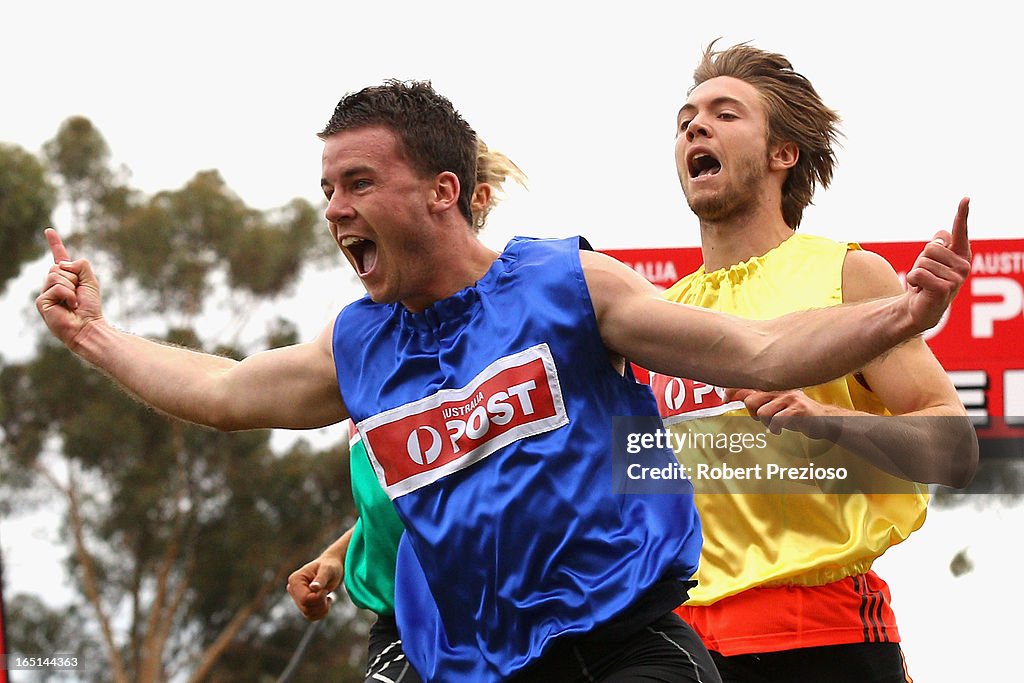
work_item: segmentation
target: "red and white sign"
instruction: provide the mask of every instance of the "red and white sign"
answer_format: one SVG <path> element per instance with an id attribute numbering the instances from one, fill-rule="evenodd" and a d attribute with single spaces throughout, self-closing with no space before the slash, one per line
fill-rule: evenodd
<path id="1" fill-rule="evenodd" d="M 569 423 L 554 362 L 548 344 L 540 344 L 493 362 L 463 388 L 441 390 L 429 396 L 363 420 L 357 426 L 381 485 L 390 498 L 394 499 L 474 464 L 515 441 L 556 429 Z"/>
<path id="2" fill-rule="evenodd" d="M 942 322 L 924 337 L 950 376 L 982 439 L 1024 438 L 1024 265 L 1024 240 L 972 240 L 972 274 Z M 604 252 L 629 265 L 659 287 L 666 288 L 702 264 L 700 248 L 692 248 L 608 250 Z M 890 243 L 864 243 L 863 247 L 886 258 L 903 279 L 923 247 L 922 242 L 894 242 Z"/>

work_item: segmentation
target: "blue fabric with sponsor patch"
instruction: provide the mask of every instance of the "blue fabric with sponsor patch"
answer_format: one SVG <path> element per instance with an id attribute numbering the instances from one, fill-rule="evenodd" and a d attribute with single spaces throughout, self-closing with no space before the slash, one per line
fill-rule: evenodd
<path id="1" fill-rule="evenodd" d="M 539 658 L 557 638 L 587 633 L 621 613 L 660 580 L 689 578 L 696 569 L 701 543 L 700 528 L 688 481 L 681 495 L 614 495 L 612 489 L 612 417 L 628 415 L 657 415 L 657 406 L 649 388 L 617 373 L 602 342 L 579 260 L 580 238 L 545 240 L 515 238 L 478 283 L 415 314 L 398 304 L 374 304 L 367 296 L 343 309 L 335 322 L 333 345 L 338 381 L 346 404 L 361 433 L 372 464 L 407 528 L 399 549 L 396 583 L 396 615 L 408 659 L 424 680 L 475 683 L 503 680 Z M 664 449 L 662 466 L 676 462 L 671 451 Z"/>

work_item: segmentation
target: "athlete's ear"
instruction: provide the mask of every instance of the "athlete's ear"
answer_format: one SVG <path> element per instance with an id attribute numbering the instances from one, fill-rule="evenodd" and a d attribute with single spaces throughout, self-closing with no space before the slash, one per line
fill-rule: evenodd
<path id="1" fill-rule="evenodd" d="M 795 142 L 782 142 L 772 147 L 769 151 L 769 164 L 770 170 L 787 170 L 793 167 L 799 159 L 799 149 Z"/>
<path id="2" fill-rule="evenodd" d="M 491 201 L 493 191 L 491 186 L 486 183 L 478 183 L 474 189 L 471 204 L 471 210 L 474 216 L 481 214 L 487 209 Z"/>
<path id="3" fill-rule="evenodd" d="M 444 171 L 436 175 L 431 194 L 429 198 L 430 202 L 429 210 L 433 213 L 440 213 L 447 210 L 453 206 L 457 206 L 460 194 L 460 183 L 457 175 L 449 171 Z"/>

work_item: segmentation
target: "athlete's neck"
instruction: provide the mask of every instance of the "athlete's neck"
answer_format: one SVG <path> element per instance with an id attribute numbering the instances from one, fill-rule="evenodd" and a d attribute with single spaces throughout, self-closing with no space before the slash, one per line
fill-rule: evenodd
<path id="1" fill-rule="evenodd" d="M 435 276 L 427 291 L 423 291 L 421 295 L 401 302 L 408 309 L 413 312 L 419 312 L 433 304 L 475 284 L 484 277 L 500 255 L 482 243 L 476 236 L 472 236 L 458 243 L 450 243 L 430 257 L 433 261 Z"/>
<path id="2" fill-rule="evenodd" d="M 764 254 L 773 249 L 790 237 L 794 232 L 782 218 L 781 212 L 761 212 L 723 221 L 700 221 L 701 246 L 706 272 L 727 268 Z"/>

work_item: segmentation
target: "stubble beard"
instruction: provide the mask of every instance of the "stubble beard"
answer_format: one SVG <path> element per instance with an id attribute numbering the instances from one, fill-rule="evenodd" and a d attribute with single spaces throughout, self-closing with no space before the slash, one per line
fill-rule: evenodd
<path id="1" fill-rule="evenodd" d="M 763 160 L 747 159 L 739 166 L 735 182 L 729 183 L 717 192 L 703 192 L 694 197 L 684 190 L 689 207 L 701 222 L 714 223 L 727 221 L 752 210 L 756 206 L 759 187 L 764 177 Z"/>

